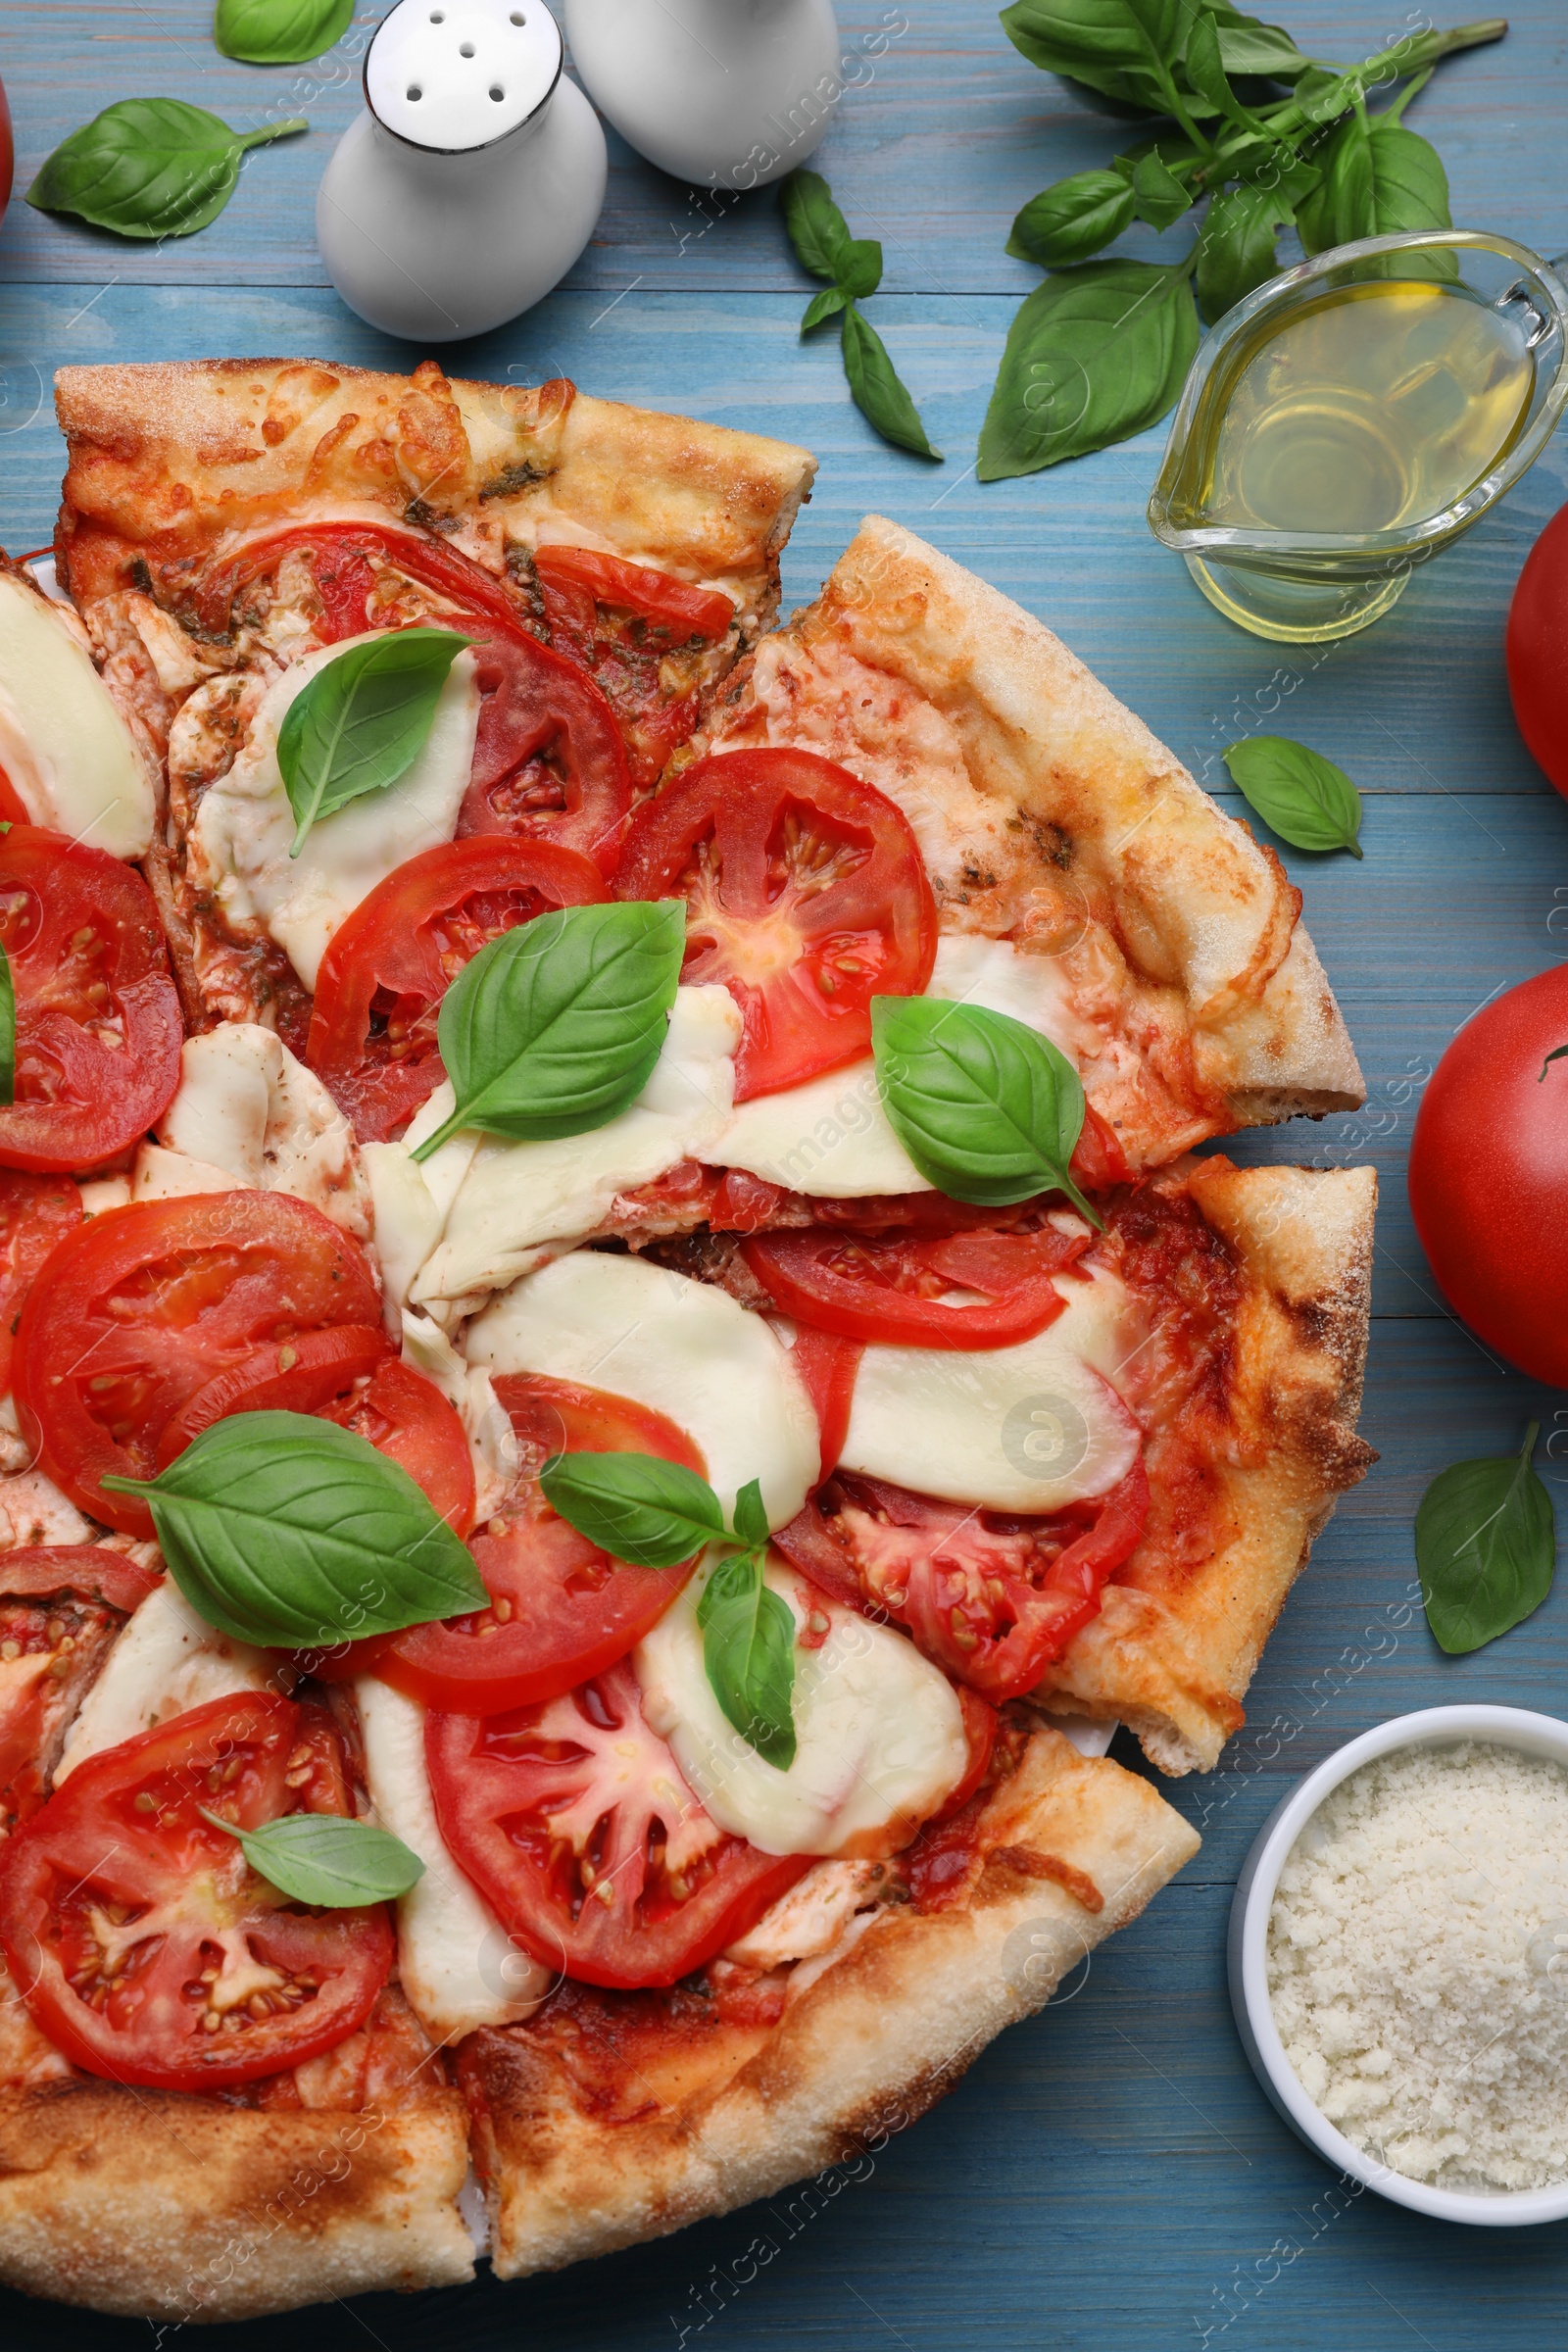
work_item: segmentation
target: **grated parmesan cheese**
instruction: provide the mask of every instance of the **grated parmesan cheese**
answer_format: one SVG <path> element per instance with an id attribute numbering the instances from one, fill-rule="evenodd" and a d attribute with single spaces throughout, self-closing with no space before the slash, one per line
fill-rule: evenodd
<path id="1" fill-rule="evenodd" d="M 1408 2177 L 1455 2189 L 1522 2190 L 1568 2180 L 1568 1770 L 1489 1742 L 1404 1749 L 1366 1765 L 1334 1790 L 1302 1832 L 1281 1875 L 1268 1930 L 1268 1981 L 1273 2014 L 1291 2063 L 1309 2097 L 1356 2147 Z"/>

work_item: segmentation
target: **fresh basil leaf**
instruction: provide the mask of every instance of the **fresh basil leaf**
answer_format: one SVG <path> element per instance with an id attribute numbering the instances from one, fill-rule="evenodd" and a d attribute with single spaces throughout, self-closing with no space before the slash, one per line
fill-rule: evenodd
<path id="1" fill-rule="evenodd" d="M 0 1106 L 11 1106 L 15 1100 L 16 1047 L 16 1004 L 14 983 L 9 957 L 4 948 L 0 945 Z"/>
<path id="2" fill-rule="evenodd" d="M 1156 148 L 1139 158 L 1134 170 L 1133 184 L 1134 205 L 1138 219 L 1159 231 L 1164 230 L 1192 207 L 1192 192 L 1167 169 Z"/>
<path id="3" fill-rule="evenodd" d="M 1142 33 L 1151 55 L 1164 64 L 1180 56 L 1184 22 L 1191 13 L 1188 0 L 1122 0 L 1122 7 Z"/>
<path id="4" fill-rule="evenodd" d="M 802 319 L 801 332 L 803 336 L 845 309 L 847 297 L 836 286 L 820 290 L 808 304 Z"/>
<path id="5" fill-rule="evenodd" d="M 843 348 L 845 368 L 854 401 L 882 438 L 916 455 L 941 462 L 941 453 L 930 445 L 914 403 L 899 376 L 882 342 L 852 303 L 846 308 L 843 323 Z"/>
<path id="6" fill-rule="evenodd" d="M 1345 770 L 1300 743 L 1277 736 L 1252 736 L 1231 745 L 1222 755 L 1231 775 L 1250 807 L 1289 845 L 1311 853 L 1347 849 L 1359 859 L 1363 855 L 1357 839 L 1362 813 L 1360 796 Z"/>
<path id="7" fill-rule="evenodd" d="M 687 930 L 684 901 L 581 906 L 551 911 L 499 936 L 470 960 L 446 992 L 438 1017 L 439 1050 L 457 1099 L 452 1115 L 412 1155 L 422 1161 L 452 1135 L 471 1127 L 515 1141 L 546 1140 L 590 1132 L 620 1114 L 642 1090 L 660 1055 L 679 982 Z"/>
<path id="8" fill-rule="evenodd" d="M 1288 32 L 1281 27 L 1253 22 L 1238 25 L 1218 25 L 1219 53 L 1227 74 L 1255 75 L 1295 83 L 1307 68 L 1307 61 Z"/>
<path id="9" fill-rule="evenodd" d="M 739 1540 L 749 1547 L 757 1548 L 766 1544 L 770 1532 L 759 1481 L 753 1479 L 737 1494 L 734 1512 L 734 1531 Z"/>
<path id="10" fill-rule="evenodd" d="M 689 1559 L 707 1544 L 723 1539 L 726 1533 L 721 1505 L 707 1481 L 686 1466 L 636 1452 L 611 1453 L 574 1452 L 554 1457 L 541 1471 L 541 1486 L 549 1505 L 574 1529 L 614 1558 L 638 1566 L 665 1570 Z"/>
<path id="11" fill-rule="evenodd" d="M 34 209 L 74 213 L 91 223 L 128 237 L 152 239 L 194 233 L 215 219 L 232 195 L 245 150 L 310 127 L 302 116 L 239 135 L 208 111 L 172 98 L 119 100 L 66 139 L 48 158 L 25 194 Z"/>
<path id="12" fill-rule="evenodd" d="M 248 63 L 267 65 L 297 64 L 316 59 L 342 38 L 352 24 L 355 0 L 217 0 L 214 24 L 214 43 L 223 55 Z"/>
<path id="13" fill-rule="evenodd" d="M 1222 59 L 1219 30 L 1212 18 L 1201 14 L 1194 19 L 1188 31 L 1184 59 L 1186 77 L 1193 90 L 1216 113 L 1237 124 L 1262 132 L 1263 126 L 1256 117 L 1238 99 L 1232 89 Z"/>
<path id="14" fill-rule="evenodd" d="M 815 172 L 799 168 L 783 181 L 781 193 L 786 226 L 798 259 L 810 273 L 837 282 L 844 255 L 853 244 L 844 217 L 833 199 L 827 181 Z"/>
<path id="15" fill-rule="evenodd" d="M 1553 1581 L 1556 1544 L 1553 1507 L 1548 1492 L 1530 1466 L 1540 1425 L 1532 1423 L 1517 1457 L 1466 1461 L 1442 1472 L 1426 1490 L 1415 1518 L 1415 1548 L 1427 1619 L 1442 1649 L 1461 1655 L 1486 1645 L 1531 1614 L 1545 1598 Z"/>
<path id="16" fill-rule="evenodd" d="M 448 629 L 416 627 L 386 632 L 349 648 L 320 668 L 290 705 L 278 734 L 276 757 L 297 825 L 290 855 L 297 857 L 314 823 L 367 793 L 386 788 L 407 772 L 424 748 L 452 663 L 473 640 Z"/>
<path id="17" fill-rule="evenodd" d="M 1122 232 L 1134 218 L 1134 191 L 1128 178 L 1114 170 L 1097 169 L 1078 172 L 1054 184 L 1028 202 L 1015 217 L 1006 250 L 1010 256 L 1054 269 L 1084 261 Z"/>
<path id="18" fill-rule="evenodd" d="M 743 1552 L 720 1561 L 710 1574 L 697 1608 L 698 1623 L 705 1636 L 705 1668 L 724 1717 L 767 1762 L 786 1772 L 795 1760 L 798 1745 L 793 1717 L 795 1620 L 788 1606 L 766 1584 L 757 1554 Z"/>
<path id="19" fill-rule="evenodd" d="M 1128 261 L 1095 262 L 1049 278 L 1025 300 L 1013 321 L 980 439 L 978 477 L 986 481 L 1022 475 L 1128 438 L 1155 421 L 1175 402 L 1198 346 L 1200 328 L 1186 273 Z"/>
<path id="20" fill-rule="evenodd" d="M 1016 1019 L 981 1006 L 927 998 L 877 997 L 872 1000 L 873 1048 L 879 1086 L 889 1120 L 920 1173 L 951 1198 L 985 1206 L 1006 1206 L 1051 1190 L 1061 1190 L 1098 1229 L 1102 1222 L 1071 1179 L 1069 1163 L 1084 1124 L 1085 1097 L 1076 1069 L 1054 1043 Z"/>
<path id="21" fill-rule="evenodd" d="M 1388 117 L 1375 118 L 1367 127 L 1351 115 L 1338 130 L 1323 165 L 1322 184 L 1297 209 L 1297 220 L 1304 248 L 1312 254 L 1360 237 L 1451 226 L 1446 176 L 1440 157 L 1427 140 Z M 1441 249 L 1390 257 L 1400 277 L 1451 279 L 1458 273 L 1454 254 Z"/>
<path id="22" fill-rule="evenodd" d="M 203 1807 L 202 1818 L 234 1837 L 252 1870 L 293 1900 L 321 1907 L 349 1908 L 392 1900 L 408 1892 L 424 1873 L 425 1863 L 396 1837 L 368 1823 L 330 1814 L 301 1813 L 283 1816 L 248 1831 Z"/>
<path id="23" fill-rule="evenodd" d="M 1200 232 L 1197 292 L 1206 318 L 1212 324 L 1243 298 L 1279 272 L 1276 243 L 1278 228 L 1291 220 L 1291 207 L 1276 190 L 1241 185 L 1220 190 L 1210 203 Z"/>
<path id="24" fill-rule="evenodd" d="M 850 240 L 842 253 L 837 273 L 838 290 L 851 300 L 862 299 L 876 293 L 883 275 L 883 248 L 877 240 Z"/>
<path id="25" fill-rule="evenodd" d="M 409 1474 L 358 1434 L 314 1416 L 268 1410 L 241 1414 L 212 1425 L 152 1481 L 105 1477 L 105 1487 L 146 1498 L 169 1570 L 185 1598 L 205 1620 L 240 1641 L 267 1646 L 308 1649 L 484 1608 L 489 1598 L 471 1555 Z"/>
<path id="26" fill-rule="evenodd" d="M 1030 63 L 1076 82 L 1112 101 L 1117 111 L 1164 112 L 1164 93 L 1150 67 L 1148 44 L 1120 0 L 1017 0 L 1002 12 L 1001 22 L 1010 41 Z"/>

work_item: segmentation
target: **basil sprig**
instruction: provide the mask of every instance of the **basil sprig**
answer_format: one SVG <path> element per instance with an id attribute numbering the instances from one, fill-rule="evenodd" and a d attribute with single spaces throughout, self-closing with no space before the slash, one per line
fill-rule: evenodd
<path id="1" fill-rule="evenodd" d="M 355 0 L 217 0 L 213 38 L 220 51 L 230 58 L 254 64 L 295 64 L 310 61 L 334 46 L 352 24 Z"/>
<path id="2" fill-rule="evenodd" d="M 515 1141 L 548 1140 L 592 1131 L 624 1111 L 645 1085 L 662 1048 L 684 954 L 686 915 L 684 901 L 577 906 L 552 911 L 500 935 L 468 962 L 442 1000 L 438 1022 L 439 1049 L 457 1100 L 453 1113 L 412 1155 L 422 1161 L 452 1135 L 470 1127 Z"/>
<path id="3" fill-rule="evenodd" d="M 1364 856 L 1357 838 L 1363 810 L 1356 786 L 1342 768 L 1305 746 L 1284 737 L 1254 736 L 1234 743 L 1222 755 L 1229 772 L 1250 808 L 1287 843 L 1303 851 L 1323 853 L 1345 848 L 1359 859 Z"/>
<path id="4" fill-rule="evenodd" d="M 1465 1654 L 1484 1646 L 1529 1616 L 1545 1598 L 1553 1582 L 1556 1543 L 1552 1498 L 1530 1465 L 1540 1424 L 1530 1424 L 1518 1456 L 1473 1460 L 1451 1466 L 1431 1483 L 1419 1504 L 1414 1525 L 1416 1556 L 1428 1623 L 1441 1647 L 1451 1654 Z"/>
<path id="5" fill-rule="evenodd" d="M 576 1530 L 617 1559 L 651 1568 L 670 1568 L 710 1543 L 732 1542 L 742 1546 L 712 1568 L 696 1610 L 708 1677 L 723 1714 L 746 1741 L 779 1770 L 789 1770 L 798 1748 L 793 1713 L 795 1621 L 789 1607 L 766 1584 L 761 1567 L 769 1533 L 759 1481 L 749 1482 L 736 1498 L 732 1531 L 726 1528 L 721 1504 L 707 1481 L 685 1467 L 637 1453 L 576 1453 L 554 1457 L 540 1473 L 546 1500 Z"/>
<path id="6" fill-rule="evenodd" d="M 167 1564 L 184 1597 L 205 1620 L 240 1641 L 265 1646 L 310 1648 L 482 1609 L 490 1599 L 470 1553 L 409 1474 L 356 1433 L 315 1417 L 281 1410 L 239 1414 L 211 1426 L 152 1481 L 105 1476 L 104 1487 L 146 1498 Z"/>
<path id="7" fill-rule="evenodd" d="M 0 945 L 0 1106 L 11 1106 L 15 1101 L 16 1052 L 16 1003 L 14 983 L 9 957 L 4 948 Z"/>
<path id="8" fill-rule="evenodd" d="M 321 1907 L 350 1908 L 397 1898 L 410 1890 L 424 1873 L 424 1862 L 392 1834 L 370 1824 L 334 1815 L 308 1813 L 289 1814 L 248 1831 L 202 1807 L 202 1818 L 235 1838 L 252 1869 L 290 1899 Z"/>
<path id="9" fill-rule="evenodd" d="M 361 796 L 390 786 L 409 770 L 425 745 L 452 663 L 473 640 L 449 629 L 416 627 L 388 632 L 352 647 L 319 668 L 290 705 L 278 734 L 277 760 L 297 827 L 290 855 L 297 858 L 314 823 Z"/>
<path id="10" fill-rule="evenodd" d="M 1023 57 L 1095 92 L 1117 111 L 1165 119 L 1167 126 L 1103 165 L 1076 172 L 1029 200 L 1014 221 L 1007 251 L 1058 273 L 1027 298 L 1011 328 L 982 436 L 978 471 L 984 481 L 1021 474 L 1102 448 L 1154 423 L 1176 400 L 1197 341 L 1198 321 L 1189 279 L 1210 323 L 1277 272 L 1276 232 L 1294 220 L 1307 252 L 1373 234 L 1449 226 L 1447 182 L 1437 151 L 1401 122 L 1402 112 L 1442 57 L 1503 36 L 1504 19 L 1415 32 L 1349 68 L 1311 62 L 1284 28 L 1260 24 L 1224 0 L 1013 0 L 1001 21 Z M 1092 261 L 1136 220 L 1161 231 L 1206 200 L 1198 240 L 1169 270 L 1124 261 Z M 1399 275 L 1453 276 L 1451 255 L 1398 256 Z M 1407 76 L 1395 105 L 1369 117 L 1366 97 Z"/>
<path id="11" fill-rule="evenodd" d="M 212 222 L 232 195 L 245 150 L 310 127 L 303 116 L 237 134 L 214 114 L 176 99 L 151 98 L 119 100 L 66 139 L 46 161 L 25 195 L 35 210 L 68 212 L 123 236 L 148 239 L 190 234 Z"/>
<path id="12" fill-rule="evenodd" d="M 807 334 L 835 316 L 840 318 L 844 368 L 854 401 L 881 437 L 911 453 L 940 462 L 942 454 L 931 447 L 916 407 L 879 337 L 860 313 L 857 304 L 878 291 L 883 271 L 882 245 L 876 240 L 854 240 L 824 177 L 804 168 L 792 172 L 782 185 L 785 222 L 798 259 L 810 273 L 831 282 L 808 304 L 800 332 Z"/>
<path id="13" fill-rule="evenodd" d="M 900 1141 L 922 1176 L 951 1198 L 983 1206 L 1006 1205 L 1057 1189 L 1099 1229 L 1102 1221 L 1072 1180 L 1069 1164 L 1086 1117 L 1084 1092 L 1075 1067 L 1052 1042 L 1016 1019 L 982 1006 L 926 998 L 878 997 L 872 1000 L 873 1050 L 884 1107 Z"/>

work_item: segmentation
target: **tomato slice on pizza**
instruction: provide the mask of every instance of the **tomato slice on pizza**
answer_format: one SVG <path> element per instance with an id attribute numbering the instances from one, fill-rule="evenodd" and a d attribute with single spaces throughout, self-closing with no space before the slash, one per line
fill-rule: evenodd
<path id="1" fill-rule="evenodd" d="M 36 827 L 12 823 L 0 840 L 0 939 L 12 970 L 17 1021 L 15 1098 L 0 1113 L 0 1165 L 39 1171 L 87 1169 L 116 1159 L 166 1110 L 178 1082 L 183 1026 L 156 905 L 142 878 L 117 858 Z"/>
<path id="2" fill-rule="evenodd" d="M 283 1897 L 250 1868 L 234 1836 L 204 1818 L 207 1811 L 249 1831 L 292 1812 L 342 1810 L 343 1765 L 329 1718 L 271 1693 L 251 1693 L 214 1701 L 81 1764 L 11 1840 L 0 1886 L 0 1940 L 10 1972 L 57 2045 L 79 2065 L 121 2082 L 186 2091 L 249 2082 L 330 2049 L 363 2023 L 391 1971 L 394 1941 L 383 1908 L 316 1911 Z"/>
<path id="3" fill-rule="evenodd" d="M 571 1382 L 504 1375 L 492 1384 L 501 1409 L 507 1413 L 520 1453 L 517 1475 L 470 1545 L 492 1605 L 472 1616 L 419 1626 L 404 1634 L 353 1644 L 349 1661 L 333 1663 L 333 1677 L 367 1669 L 428 1706 L 485 1715 L 560 1696 L 617 1663 L 666 1611 L 692 1568 L 651 1569 L 616 1561 L 556 1514 L 545 1500 L 537 1479 L 545 1460 L 563 1452 L 644 1452 L 703 1472 L 704 1458 L 682 1430 L 657 1410 Z"/>
<path id="4" fill-rule="evenodd" d="M 667 1985 L 694 1971 L 751 1926 L 808 1867 L 803 1855 L 769 1856 L 718 1829 L 698 1804 L 665 1742 L 647 1726 L 634 1674 L 622 1664 L 541 1705 L 485 1717 L 432 1712 L 425 1728 L 432 1791 L 444 1838 L 461 1866 L 484 1894 L 508 1932 L 544 1966 L 589 1984 L 615 1986 Z"/>
<path id="5" fill-rule="evenodd" d="M 493 939 L 549 908 L 594 904 L 607 894 L 598 868 L 578 852 L 545 840 L 486 833 L 436 848 L 407 861 L 368 896 L 335 933 L 319 968 L 305 1056 L 351 1119 L 361 1141 L 379 1141 L 401 1131 L 445 1076 L 436 1037 L 436 1021 L 443 993 L 471 957 Z"/>
<path id="6" fill-rule="evenodd" d="M 704 760 L 686 770 L 635 818 L 615 887 L 622 898 L 685 897 L 689 906 L 684 981 L 724 983 L 740 1006 L 746 1031 L 736 1058 L 736 1101 L 790 1087 L 863 1055 L 870 1050 L 870 1006 L 873 996 L 918 994 L 930 976 L 936 946 L 936 909 L 913 831 L 900 808 L 847 770 L 807 752 L 764 750 Z"/>
<path id="7" fill-rule="evenodd" d="M 534 550 L 533 564 L 552 644 L 592 674 L 612 706 L 627 739 L 633 786 L 644 790 L 656 784 L 672 753 L 694 733 L 700 717 L 700 689 L 711 674 L 711 649 L 724 643 L 736 619 L 736 606 L 722 591 L 695 588 L 657 569 L 585 548 L 549 543 Z"/>
<path id="8" fill-rule="evenodd" d="M 1032 1339 L 1062 1312 L 1065 1299 L 1052 1278 L 1079 1258 L 1092 1238 L 1087 1227 L 1065 1232 L 1047 1223 L 1031 1234 L 970 1231 L 930 1239 L 899 1235 L 858 1237 L 832 1227 L 779 1233 L 742 1242 L 742 1256 L 779 1310 L 842 1339 L 935 1348 L 993 1348 Z"/>
<path id="9" fill-rule="evenodd" d="M 335 1326 L 373 1327 L 381 1304 L 373 1272 L 357 1244 L 307 1202 L 280 1193 L 235 1192 L 122 1206 L 93 1219 L 58 1247 L 31 1292 L 18 1327 L 15 1380 L 19 1412 L 52 1480 L 94 1517 L 134 1536 L 152 1535 L 151 1517 L 141 1499 L 103 1491 L 99 1481 L 107 1471 L 141 1479 L 154 1474 L 165 1427 L 200 1389 L 251 1358 L 259 1348 Z"/>

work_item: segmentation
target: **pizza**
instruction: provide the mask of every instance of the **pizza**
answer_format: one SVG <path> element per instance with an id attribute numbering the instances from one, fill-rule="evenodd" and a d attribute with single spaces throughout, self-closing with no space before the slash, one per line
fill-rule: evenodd
<path id="1" fill-rule="evenodd" d="M 164 2320 L 234 2320 L 350 2294 L 558 2268 L 764 2196 L 906 2127 L 1189 1860 L 1199 1840 L 1152 1783 L 1104 1752 L 1121 1722 L 1163 1773 L 1209 1769 L 1235 1727 L 1263 1642 L 1333 1501 L 1374 1458 L 1357 1435 L 1375 1190 L 1372 1171 L 1238 1166 L 1215 1145 L 1242 1128 L 1360 1102 L 1355 1054 L 1282 869 L 1041 624 L 894 523 L 868 519 L 809 608 L 778 622 L 779 556 L 814 468 L 803 450 L 580 396 L 276 360 L 62 371 L 61 604 L 15 565 L 0 574 L 0 930 L 17 1003 L 14 1093 L 0 1122 L 0 2278 L 37 2295 Z"/>

